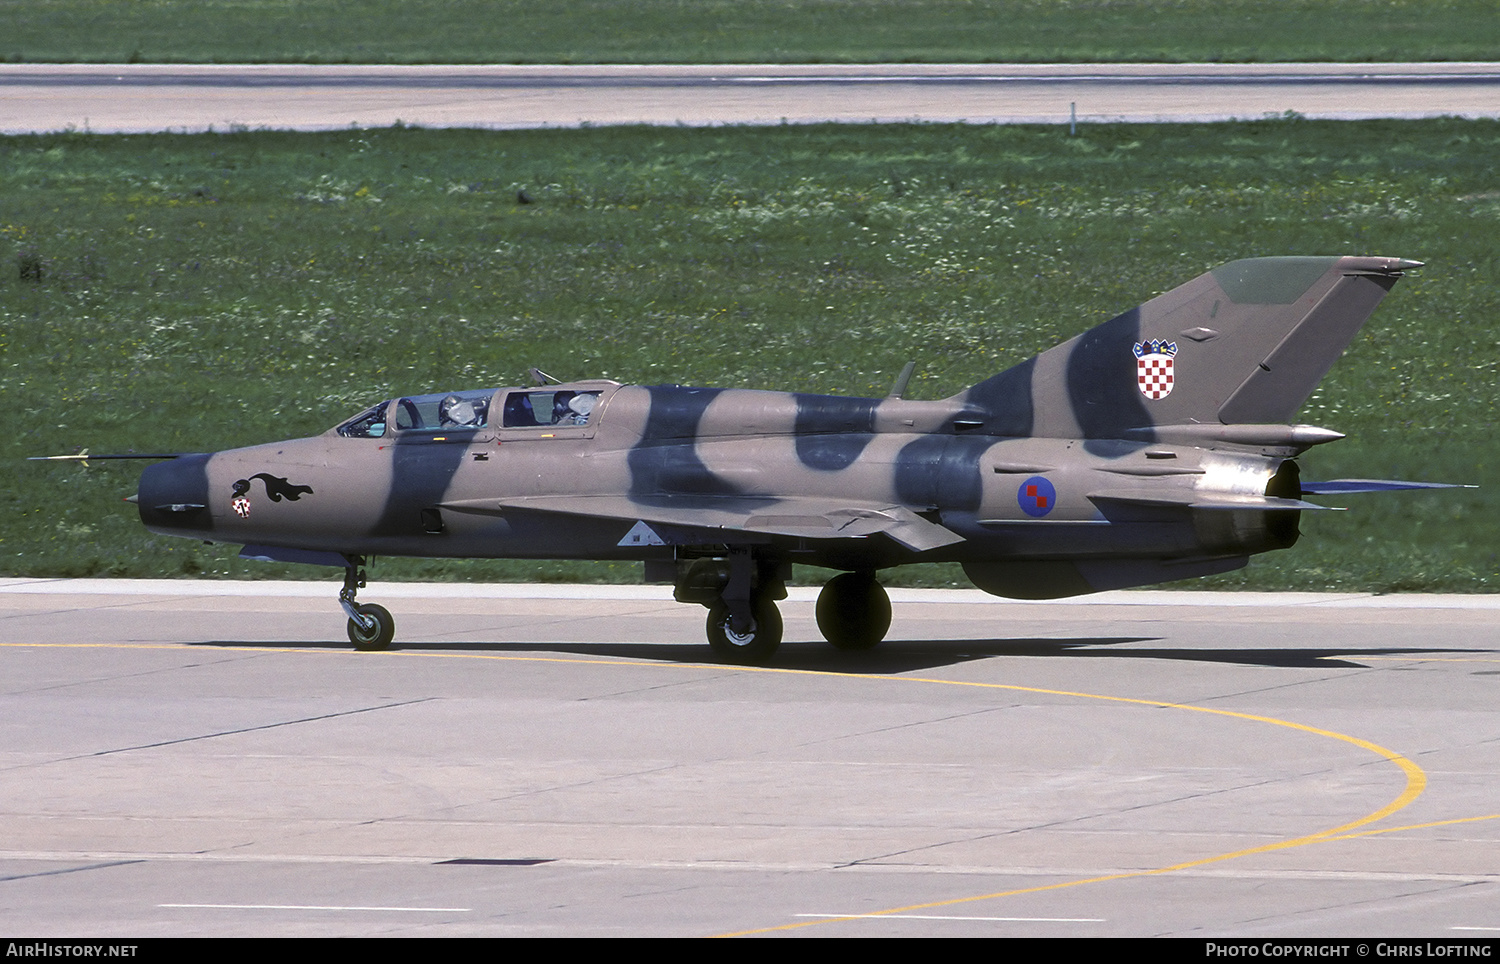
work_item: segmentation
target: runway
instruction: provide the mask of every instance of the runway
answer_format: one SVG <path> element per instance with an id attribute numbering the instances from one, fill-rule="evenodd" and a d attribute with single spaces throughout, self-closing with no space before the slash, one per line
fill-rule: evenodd
<path id="1" fill-rule="evenodd" d="M 674 604 L 666 587 L 371 586 L 360 595 L 395 612 L 399 642 L 386 654 L 349 651 L 333 584 L 5 579 L 0 596 L 0 928 L 30 936 L 569 935 L 1427 937 L 1453 943 L 1500 936 L 1500 597 L 1129 592 L 1060 603 L 1010 603 L 971 592 L 897 590 L 891 638 L 871 655 L 839 654 L 817 639 L 810 588 L 783 602 L 787 640 L 771 668 L 743 669 L 707 663 L 702 608 Z"/>
<path id="2" fill-rule="evenodd" d="M 320 130 L 405 124 L 428 127 L 522 128 L 628 124 L 708 126 L 825 122 L 933 122 L 1018 123 L 1176 122 L 1254 119 L 1294 112 L 1310 118 L 1345 119 L 1500 116 L 1500 63 L 1428 63 L 1418 64 L 976 65 L 568 66 L 0 65 L 0 133 L 84 130 L 106 133 L 256 129 Z"/>

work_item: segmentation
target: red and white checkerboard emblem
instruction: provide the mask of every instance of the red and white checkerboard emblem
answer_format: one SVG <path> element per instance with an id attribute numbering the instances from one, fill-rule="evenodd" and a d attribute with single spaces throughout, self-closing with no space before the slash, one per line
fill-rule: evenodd
<path id="1" fill-rule="evenodd" d="M 1135 343 L 1133 352 L 1137 360 L 1137 386 L 1142 395 L 1151 400 L 1158 400 L 1170 394 L 1174 386 L 1176 343 L 1153 339 L 1148 341 Z"/>

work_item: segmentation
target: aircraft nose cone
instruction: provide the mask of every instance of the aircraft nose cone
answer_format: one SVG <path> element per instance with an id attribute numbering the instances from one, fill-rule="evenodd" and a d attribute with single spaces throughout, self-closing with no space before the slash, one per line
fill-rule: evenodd
<path id="1" fill-rule="evenodd" d="M 179 533 L 183 530 L 207 531 L 212 528 L 208 488 L 207 464 L 211 456 L 206 454 L 190 454 L 149 466 L 142 474 L 137 493 L 137 505 L 142 523 L 150 530 Z"/>

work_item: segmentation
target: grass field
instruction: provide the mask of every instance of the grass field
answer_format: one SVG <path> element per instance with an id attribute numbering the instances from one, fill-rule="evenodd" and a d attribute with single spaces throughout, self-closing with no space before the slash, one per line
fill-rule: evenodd
<path id="1" fill-rule="evenodd" d="M 1493 0 L 567 0 L 54 0 L 0 0 L 0 59 L 33 62 L 559 63 L 768 62 L 1186 62 L 1500 60 L 1500 21 Z"/>
<path id="2" fill-rule="evenodd" d="M 464 132 L 403 129 L 316 134 L 263 132 L 147 137 L 74 134 L 0 138 L 0 397 L 13 422 L 0 445 L 0 573 L 39 575 L 315 575 L 315 570 L 237 562 L 231 549 L 147 535 L 120 499 L 134 490 L 138 465 L 24 463 L 23 456 L 72 452 L 212 450 L 319 432 L 373 400 L 395 394 L 519 383 L 531 364 L 561 376 L 882 395 L 905 360 L 920 361 L 911 397 L 946 396 L 1222 262 L 1250 255 L 1356 253 L 1420 258 L 1429 265 L 1400 283 L 1301 415 L 1351 437 L 1304 456 L 1304 477 L 1397 477 L 1481 483 L 1477 490 L 1366 496 L 1345 513 L 1304 514 L 1302 544 L 1203 585 L 1264 588 L 1493 591 L 1500 587 L 1500 472 L 1495 468 L 1499 353 L 1500 124 L 1484 121 L 1325 123 L 1283 120 L 1214 125 L 1110 126 L 1082 128 L 914 126 Z M 379 577 L 636 579 L 636 567 L 381 561 Z M 912 569 L 908 578 L 943 585 L 953 571 Z"/>

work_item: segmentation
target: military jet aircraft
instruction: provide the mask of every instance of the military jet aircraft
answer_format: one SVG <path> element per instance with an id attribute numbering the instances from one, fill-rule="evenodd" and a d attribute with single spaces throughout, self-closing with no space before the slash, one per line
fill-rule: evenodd
<path id="1" fill-rule="evenodd" d="M 821 591 L 815 612 L 821 632 L 837 647 L 859 651 L 876 645 L 890 628 L 891 608 L 877 571 L 919 561 L 957 561 L 975 586 L 998 596 L 1040 600 L 1237 570 L 1252 554 L 1292 546 L 1309 495 L 1427 487 L 1422 483 L 1300 480 L 1297 455 L 1343 436 L 1325 428 L 1291 423 L 1296 412 L 1395 282 L 1418 262 L 1383 257 L 1274 257 L 1228 263 L 950 398 L 926 402 L 903 397 L 910 365 L 886 398 L 870 398 L 592 381 L 431 393 L 381 400 L 321 435 L 214 453 L 174 455 L 144 470 L 135 499 L 144 525 L 153 532 L 244 546 L 242 557 L 341 566 L 349 638 L 357 649 L 384 649 L 394 638 L 394 620 L 385 608 L 355 600 L 372 555 L 641 560 L 648 580 L 673 583 L 677 600 L 707 606 L 707 639 L 720 658 L 746 664 L 767 661 L 781 641 L 778 607 L 792 563 L 839 570 Z"/>

